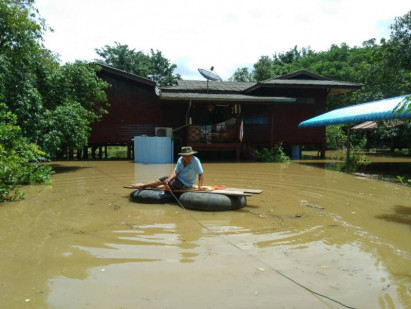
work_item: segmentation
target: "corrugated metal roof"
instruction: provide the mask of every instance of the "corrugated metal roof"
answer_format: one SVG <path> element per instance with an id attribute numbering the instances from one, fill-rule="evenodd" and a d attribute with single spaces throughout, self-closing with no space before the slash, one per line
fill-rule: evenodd
<path id="1" fill-rule="evenodd" d="M 249 93 L 258 89 L 259 88 L 269 88 L 267 87 L 276 88 L 306 88 L 327 89 L 331 89 L 329 95 L 335 95 L 347 92 L 351 92 L 362 87 L 361 84 L 331 80 L 325 80 L 303 79 L 272 79 L 259 82 L 245 90 L 246 93 Z"/>
<path id="2" fill-rule="evenodd" d="M 229 94 L 219 93 L 215 94 L 205 93 L 167 92 L 162 92 L 160 99 L 165 100 L 181 100 L 204 101 L 221 101 L 250 102 L 256 102 L 279 103 L 292 103 L 296 102 L 296 98 L 280 97 L 268 97 L 254 96 L 238 94 Z"/>
<path id="3" fill-rule="evenodd" d="M 361 87 L 361 85 L 356 83 L 337 81 L 333 80 L 329 80 L 297 79 L 271 79 L 273 80 L 268 80 L 260 82 L 259 83 L 259 84 L 266 85 L 281 85 L 279 86 L 288 85 L 286 84 L 291 85 L 306 86 L 306 85 L 310 86 L 333 87 Z"/>
<path id="4" fill-rule="evenodd" d="M 410 96 L 408 95 L 402 96 L 365 103 L 346 107 L 334 110 L 307 120 L 300 123 L 299 127 L 305 127 L 322 126 L 339 124 L 369 121 L 393 119 L 411 118 L 411 114 L 407 110 L 403 110 L 400 116 L 392 111 L 397 107 L 399 103 L 403 102 L 405 97 Z"/>
<path id="5" fill-rule="evenodd" d="M 157 84 L 155 82 L 149 79 L 130 73 L 113 67 L 103 64 L 99 63 L 95 63 L 100 66 L 101 66 L 102 70 L 103 71 L 123 77 L 123 78 L 131 80 L 148 85 L 153 87 Z"/>
<path id="6" fill-rule="evenodd" d="M 250 94 L 260 88 L 290 88 L 327 89 L 329 97 L 330 96 L 354 91 L 361 88 L 361 84 L 331 80 L 305 70 L 301 70 L 296 72 L 288 74 L 272 79 L 256 82 L 221 82 L 200 80 L 179 80 L 177 86 L 170 86 L 162 87 L 161 89 L 163 93 L 177 92 L 220 93 L 243 94 Z"/>
<path id="7" fill-rule="evenodd" d="M 377 127 L 377 123 L 374 121 L 368 121 L 359 124 L 351 128 L 351 129 L 356 130 L 368 130 L 373 129 Z"/>
<path id="8" fill-rule="evenodd" d="M 178 85 L 174 86 L 161 87 L 162 92 L 183 91 L 190 92 L 201 91 L 205 91 L 218 92 L 241 92 L 255 84 L 256 83 L 250 82 L 223 82 L 209 81 L 207 89 L 207 81 L 191 80 L 179 80 Z"/>
<path id="9" fill-rule="evenodd" d="M 331 80 L 328 78 L 324 77 L 320 75 L 315 74 L 309 71 L 303 69 L 298 71 L 283 75 L 276 78 L 274 79 L 307 79 L 326 80 Z"/>

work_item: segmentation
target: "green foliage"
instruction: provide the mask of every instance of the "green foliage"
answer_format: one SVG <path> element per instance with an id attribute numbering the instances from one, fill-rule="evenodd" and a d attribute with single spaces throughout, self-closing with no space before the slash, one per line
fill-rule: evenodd
<path id="1" fill-rule="evenodd" d="M 396 17 L 394 23 L 389 27 L 391 28 L 390 43 L 394 58 L 400 63 L 399 65 L 407 69 L 411 69 L 411 9 L 408 13 L 401 17 Z"/>
<path id="2" fill-rule="evenodd" d="M 0 3 L 0 50 L 10 53 L 14 53 L 16 57 L 25 58 L 29 61 L 29 55 L 26 54 L 26 50 L 36 46 L 36 41 L 42 38 L 42 33 L 46 28 L 45 21 L 38 16 L 38 11 L 33 6 L 34 0 L 2 0 Z"/>
<path id="3" fill-rule="evenodd" d="M 52 170 L 50 166 L 45 166 L 40 164 L 44 159 L 45 153 L 40 150 L 35 144 L 30 144 L 21 134 L 21 129 L 16 125 L 17 117 L 8 110 L 4 104 L 0 104 L 0 202 L 8 200 L 22 199 L 23 195 L 18 189 L 18 185 L 22 184 L 45 183 L 49 183 Z"/>
<path id="4" fill-rule="evenodd" d="M 21 133 L 30 143 L 34 143 L 51 155 L 55 155 L 64 148 L 80 148 L 86 144 L 91 122 L 99 120 L 104 113 L 107 99 L 104 90 L 109 85 L 97 77 L 98 66 L 80 62 L 71 63 L 61 66 L 57 57 L 48 50 L 44 48 L 41 42 L 43 33 L 47 28 L 33 6 L 34 1 L 7 0 L 0 3 L 0 100 L 6 104 L 11 112 L 17 116 L 17 124 L 21 129 Z"/>
<path id="5" fill-rule="evenodd" d="M 406 177 L 401 176 L 397 176 L 396 181 L 400 182 L 402 185 L 406 186 L 410 186 L 411 184 L 411 178 L 407 179 Z"/>
<path id="6" fill-rule="evenodd" d="M 255 150 L 254 153 L 256 160 L 256 161 L 267 162 L 289 162 L 290 158 L 284 153 L 283 148 L 281 143 L 275 145 L 272 149 L 270 149 L 266 147 L 261 148 L 261 150 Z"/>
<path id="7" fill-rule="evenodd" d="M 270 57 L 268 56 L 261 56 L 257 63 L 255 64 L 254 65 L 254 70 L 252 74 L 254 80 L 259 81 L 269 79 L 273 77 L 272 61 Z"/>
<path id="8" fill-rule="evenodd" d="M 370 158 L 363 154 L 360 149 L 355 149 L 350 152 L 349 160 L 346 155 L 346 150 L 343 151 L 334 155 L 329 163 L 327 163 L 326 168 L 331 170 L 342 171 L 351 173 L 357 171 L 361 168 L 370 164 L 371 162 Z M 347 162 L 349 167 L 348 172 L 347 170 Z"/>
<path id="9" fill-rule="evenodd" d="M 85 109 L 78 102 L 72 101 L 58 106 L 53 110 L 48 110 L 46 111 L 42 120 L 38 143 L 47 149 L 52 153 L 56 153 L 64 148 L 64 147 L 80 149 L 87 144 L 87 140 L 90 130 L 89 123 L 95 118 L 95 114 Z"/>
<path id="10" fill-rule="evenodd" d="M 233 76 L 229 78 L 229 81 L 236 82 L 250 82 L 255 81 L 253 77 L 252 73 L 250 73 L 247 67 L 244 67 L 240 69 L 237 69 Z"/>
<path id="11" fill-rule="evenodd" d="M 43 105 L 42 110 L 38 112 L 38 121 L 35 126 L 30 128 L 31 136 L 32 140 L 53 155 L 66 148 L 81 148 L 86 145 L 90 130 L 90 125 L 94 122 L 99 120 L 103 115 L 107 113 L 105 109 L 107 99 L 104 89 L 108 87 L 107 83 L 97 77 L 98 66 L 76 61 L 78 62 L 66 64 L 58 68 L 49 74 L 41 90 L 41 94 Z M 23 128 L 27 127 L 26 123 Z"/>
<path id="12" fill-rule="evenodd" d="M 108 146 L 107 153 L 107 158 L 110 159 L 127 159 L 127 147 L 125 146 Z"/>
<path id="13" fill-rule="evenodd" d="M 343 125 L 333 125 L 331 126 L 327 126 L 326 129 L 326 148 L 331 150 L 335 150 L 342 149 L 344 148 L 347 142 L 347 137 L 345 133 L 342 129 Z"/>
<path id="14" fill-rule="evenodd" d="M 411 95 L 404 97 L 403 101 L 398 104 L 394 110 L 393 113 L 399 115 L 405 110 L 407 110 L 408 113 L 411 114 Z"/>
<path id="15" fill-rule="evenodd" d="M 178 67 L 174 64 L 170 64 L 169 60 L 164 57 L 160 51 L 151 49 L 149 54 L 145 54 L 141 51 L 135 51 L 135 49 L 130 49 L 128 45 L 123 45 L 115 41 L 115 46 L 111 46 L 107 45 L 100 49 L 95 49 L 96 53 L 104 59 L 95 61 L 108 65 L 121 70 L 153 80 L 155 82 L 160 86 L 168 86 L 177 84 L 177 80 L 181 79 L 181 75 L 172 73 Z"/>
<path id="16" fill-rule="evenodd" d="M 343 130 L 346 125 L 334 125 L 326 127 L 326 149 L 333 150 L 338 150 L 346 148 L 347 142 L 347 136 L 345 131 Z M 352 130 L 350 140 L 352 148 L 365 149 L 367 142 L 366 136 L 365 138 L 363 130 Z"/>
<path id="17" fill-rule="evenodd" d="M 378 141 L 380 145 L 377 146 L 389 146 L 392 151 L 396 148 L 402 149 L 403 148 L 411 148 L 411 120 L 389 120 L 387 121 L 381 121 L 376 124 L 378 124 L 377 129 L 372 132 L 371 136 Z"/>
<path id="18" fill-rule="evenodd" d="M 411 93 L 411 10 L 405 16 L 396 18 L 394 23 L 391 27 L 391 34 L 389 40 L 383 39 L 378 43 L 373 38 L 363 42 L 362 46 L 349 47 L 345 42 L 339 45 L 333 45 L 326 51 L 316 52 L 308 48 L 298 49 L 297 45 L 285 53 L 276 53 L 271 56 L 262 56 L 254 65 L 254 71 L 249 73 L 253 80 L 259 81 L 274 78 L 303 69 L 328 78 L 336 80 L 354 82 L 363 84 L 362 89 L 348 94 L 329 98 L 327 104 L 329 110 L 354 104 L 407 94 Z M 407 107 L 411 112 L 411 103 Z M 236 78 L 240 73 L 231 78 Z"/>
<path id="19" fill-rule="evenodd" d="M 41 94 L 43 98 L 45 107 L 49 109 L 53 109 L 60 105 L 64 104 L 68 101 L 74 101 L 79 103 L 84 108 L 95 113 L 95 117 L 98 118 L 106 112 L 102 109 L 107 99 L 104 91 L 103 90 L 109 86 L 107 83 L 97 77 L 96 73 L 100 70 L 99 66 L 79 61 L 72 63 L 68 63 L 52 71 L 48 75 L 44 85 L 41 89 Z"/>
<path id="20" fill-rule="evenodd" d="M 151 48 L 149 57 L 150 63 L 150 72 L 148 77 L 155 82 L 160 86 L 168 86 L 177 84 L 177 80 L 181 79 L 181 76 L 179 74 L 173 75 L 173 71 L 178 67 L 174 64 L 170 64 L 169 60 L 162 56 L 162 52 L 157 50 L 155 52 Z"/>

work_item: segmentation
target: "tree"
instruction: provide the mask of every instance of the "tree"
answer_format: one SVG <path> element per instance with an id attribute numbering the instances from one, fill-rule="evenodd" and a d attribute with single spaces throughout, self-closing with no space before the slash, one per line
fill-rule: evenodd
<path id="1" fill-rule="evenodd" d="M 390 36 L 391 54 L 393 59 L 389 62 L 392 64 L 398 64 L 400 68 L 403 68 L 406 73 L 404 83 L 404 92 L 408 95 L 411 91 L 411 9 L 404 16 L 395 18 L 394 24 L 390 27 L 392 31 Z M 399 106 L 399 113 L 403 109 L 407 108 L 409 113 L 411 113 L 411 96 L 408 96 L 401 106 Z"/>
<path id="2" fill-rule="evenodd" d="M 252 82 L 254 81 L 253 77 L 253 73 L 249 71 L 247 67 L 242 67 L 244 68 L 237 69 L 233 75 L 233 76 L 229 78 L 229 81 L 242 82 Z"/>
<path id="3" fill-rule="evenodd" d="M 151 49 L 149 54 L 145 54 L 141 51 L 135 51 L 135 49 L 130 49 L 129 45 L 123 45 L 115 41 L 115 46 L 106 45 L 100 49 L 95 49 L 96 53 L 104 59 L 97 59 L 96 62 L 111 66 L 115 68 L 153 80 L 160 86 L 175 85 L 181 76 L 172 72 L 178 67 L 174 64 L 170 64 L 169 60 L 164 57 L 160 51 Z"/>
<path id="4" fill-rule="evenodd" d="M 42 34 L 47 28 L 45 22 L 45 20 L 39 17 L 38 12 L 33 6 L 34 0 L 2 0 L 0 3 L 0 50 L 4 53 L 9 53 L 19 54 L 20 57 L 29 58 L 26 52 L 26 50 L 36 46 L 38 44 L 37 41 L 42 39 Z"/>
<path id="5" fill-rule="evenodd" d="M 83 62 L 77 62 L 61 66 L 57 57 L 51 52 L 43 47 L 41 42 L 43 33 L 47 28 L 44 21 L 38 15 L 32 0 L 7 0 L 0 3 L 0 27 L 2 35 L 0 37 L 0 101 L 6 104 L 9 109 L 16 117 L 16 125 L 21 128 L 21 134 L 31 143 L 35 143 L 52 156 L 67 147 L 81 147 L 86 145 L 90 124 L 99 119 L 104 112 L 106 97 L 104 90 L 109 85 L 96 76 L 97 67 Z"/>
<path id="6" fill-rule="evenodd" d="M 80 148 L 86 144 L 91 122 L 98 120 L 105 112 L 106 97 L 104 89 L 109 85 L 96 76 L 98 67 L 81 62 L 77 62 L 61 66 L 56 56 L 42 45 L 42 35 L 47 28 L 44 20 L 39 17 L 37 11 L 33 6 L 34 0 L 2 0 L 0 4 L 0 201 L 17 199 L 22 197 L 17 188 L 19 184 L 50 182 L 51 166 L 40 165 L 47 153 L 52 156 L 66 147 Z"/>
<path id="7" fill-rule="evenodd" d="M 97 65 L 93 65 L 78 61 L 66 64 L 49 74 L 47 80 L 41 90 L 41 96 L 43 100 L 43 110 L 40 121 L 29 129 L 36 132 L 32 137 L 37 144 L 51 153 L 57 153 L 67 148 L 71 149 L 75 148 L 80 149 L 87 144 L 91 124 L 101 119 L 102 116 L 107 113 L 105 109 L 107 99 L 104 89 L 108 87 L 107 83 L 97 77 L 96 72 L 100 69 Z"/>
<path id="8" fill-rule="evenodd" d="M 395 18 L 394 24 L 389 27 L 391 28 L 390 43 L 391 45 L 397 60 L 404 69 L 411 70 L 411 9 L 404 16 Z"/>
<path id="9" fill-rule="evenodd" d="M 162 56 L 161 51 L 150 49 L 151 56 L 149 56 L 150 62 L 150 72 L 148 77 L 154 81 L 160 86 L 166 86 L 173 85 L 177 84 L 177 80 L 181 79 L 181 76 L 179 74 L 173 75 L 173 71 L 178 67 L 174 64 L 170 64 L 169 60 Z"/>
<path id="10" fill-rule="evenodd" d="M 104 59 L 100 60 L 96 60 L 96 61 L 130 73 L 144 77 L 148 77 L 150 73 L 150 61 L 148 56 L 141 51 L 136 52 L 134 49 L 130 49 L 128 45 L 123 45 L 115 41 L 115 46 L 111 46 L 107 45 L 100 49 L 95 49 L 96 53 Z"/>
<path id="11" fill-rule="evenodd" d="M 37 183 L 47 183 L 51 181 L 49 177 L 52 173 L 51 167 L 39 164 L 42 160 L 45 154 L 34 144 L 30 144 L 27 139 L 21 135 L 21 129 L 16 125 L 17 119 L 16 115 L 7 110 L 6 105 L 0 103 L 0 202 L 22 198 L 24 196 L 18 190 L 18 184 Z"/>
<path id="12" fill-rule="evenodd" d="M 255 65 L 254 63 L 253 79 L 257 81 L 260 81 L 268 79 L 273 78 L 272 65 L 272 61 L 270 57 L 268 56 L 261 56 L 257 63 Z"/>

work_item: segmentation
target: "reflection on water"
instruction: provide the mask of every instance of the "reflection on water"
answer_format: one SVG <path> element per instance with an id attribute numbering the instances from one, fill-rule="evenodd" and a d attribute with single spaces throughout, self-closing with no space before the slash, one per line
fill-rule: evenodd
<path id="1" fill-rule="evenodd" d="M 377 215 L 376 218 L 383 219 L 389 221 L 401 223 L 411 225 L 411 207 L 409 207 L 398 205 L 394 205 L 393 209 L 395 213 L 393 214 L 385 214 Z"/>
<path id="2" fill-rule="evenodd" d="M 313 295 L 277 273 L 279 271 L 315 291 L 357 308 L 404 308 L 411 302 L 410 188 L 386 182 L 330 171 L 302 161 L 287 164 L 249 163 L 205 163 L 205 184 L 264 189 L 264 194 L 248 197 L 248 206 L 238 211 L 222 212 L 204 212 L 186 211 L 175 205 L 144 205 L 131 202 L 123 185 L 135 182 L 145 182 L 170 173 L 174 166 L 170 164 L 148 165 L 109 161 L 105 162 L 58 162 L 52 185 L 24 187 L 27 200 L 2 204 L 0 208 L 0 239 L 2 246 L 0 257 L 0 304 L 6 308 L 149 308 L 272 308 L 281 305 L 287 308 L 340 308 L 337 304 Z"/>

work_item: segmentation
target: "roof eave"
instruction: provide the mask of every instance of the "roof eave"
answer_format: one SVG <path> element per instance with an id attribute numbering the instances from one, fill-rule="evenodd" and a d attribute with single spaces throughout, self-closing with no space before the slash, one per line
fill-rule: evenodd
<path id="1" fill-rule="evenodd" d="M 148 86 L 155 87 L 156 83 L 153 81 L 149 79 L 130 73 L 120 70 L 116 68 L 99 63 L 94 63 L 97 65 L 101 67 L 102 71 L 115 75 L 119 76 L 123 78 L 127 79 L 140 83 L 144 84 Z"/>
<path id="2" fill-rule="evenodd" d="M 363 84 L 343 85 L 338 85 L 334 86 L 326 85 L 321 85 L 293 84 L 257 84 L 245 90 L 244 93 L 249 93 L 260 88 L 274 88 L 279 89 L 277 88 L 300 89 L 329 89 L 330 94 L 328 95 L 337 95 L 343 93 L 352 92 L 357 90 L 361 88 Z M 341 90 L 341 91 L 335 94 L 331 94 L 335 88 L 337 90 Z"/>
<path id="3" fill-rule="evenodd" d="M 219 94 L 209 94 L 187 93 L 168 93 L 162 92 L 160 99 L 167 101 L 180 101 L 184 100 L 199 101 L 204 101 L 233 102 L 250 102 L 283 103 L 292 103 L 296 102 L 296 98 L 282 97 L 259 97 L 243 95 L 239 94 L 237 95 L 227 94 L 229 95 Z"/>

